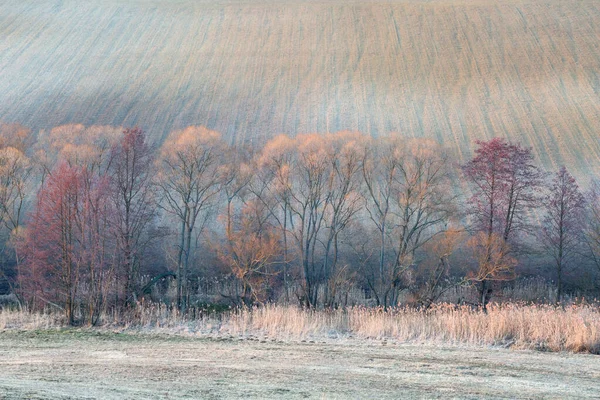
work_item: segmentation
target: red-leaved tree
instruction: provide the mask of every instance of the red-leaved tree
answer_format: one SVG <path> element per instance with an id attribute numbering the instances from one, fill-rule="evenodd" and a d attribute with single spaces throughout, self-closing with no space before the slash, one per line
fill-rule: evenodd
<path id="1" fill-rule="evenodd" d="M 97 322 L 101 310 L 104 304 L 108 271 L 107 252 L 110 247 L 106 240 L 106 224 L 108 209 L 106 180 L 90 176 L 85 168 L 72 166 L 62 163 L 51 172 L 38 194 L 37 205 L 27 229 L 21 250 L 25 257 L 24 267 L 19 278 L 24 295 L 34 306 L 50 304 L 63 308 L 69 324 L 76 324 L 75 312 L 78 305 L 83 305 L 82 310 L 92 324 Z"/>
<path id="2" fill-rule="evenodd" d="M 475 233 L 483 232 L 487 236 L 489 243 L 482 248 L 494 249 L 491 243 L 498 236 L 506 244 L 515 244 L 518 234 L 526 231 L 530 226 L 527 217 L 527 212 L 539 203 L 541 182 L 543 181 L 543 174 L 534 163 L 534 157 L 531 149 L 510 143 L 500 138 L 495 138 L 488 141 L 476 141 L 478 147 L 475 151 L 475 157 L 463 166 L 463 171 L 472 188 L 473 194 L 469 201 L 468 213 Z M 487 278 L 480 281 L 481 304 L 485 308 L 491 293 L 488 281 L 495 278 L 486 273 Z M 484 259 L 491 259 L 493 255 L 489 253 Z M 503 249 L 500 253 L 509 255 Z M 486 265 L 490 263 L 486 261 L 481 265 Z"/>

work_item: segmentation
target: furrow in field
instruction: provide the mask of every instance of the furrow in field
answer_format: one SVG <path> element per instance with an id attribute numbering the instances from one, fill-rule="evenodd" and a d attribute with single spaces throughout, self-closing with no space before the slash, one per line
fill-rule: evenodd
<path id="1" fill-rule="evenodd" d="M 547 168 L 566 164 L 581 176 L 600 168 L 600 2 L 581 0 L 577 6 L 556 0 L 398 1 L 231 1 L 151 0 L 84 2 L 74 0 L 0 1 L 0 119 L 42 129 L 73 122 L 89 125 L 139 125 L 161 139 L 171 130 L 198 123 L 224 133 L 231 142 L 261 140 L 282 133 L 358 130 L 377 136 L 396 130 L 410 137 L 430 137 L 442 142 L 461 158 L 470 155 L 473 140 L 501 136 L 530 145 Z"/>

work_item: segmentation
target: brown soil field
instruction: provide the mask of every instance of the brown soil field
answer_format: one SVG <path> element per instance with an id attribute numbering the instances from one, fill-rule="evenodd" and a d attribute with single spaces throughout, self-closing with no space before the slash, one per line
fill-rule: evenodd
<path id="1" fill-rule="evenodd" d="M 345 399 L 384 398 L 596 398 L 600 392 L 600 364 L 598 356 L 566 353 L 548 353 L 490 348 L 456 347 L 406 344 L 352 339 L 310 342 L 285 342 L 256 338 L 208 338 L 70 330 L 0 333 L 0 398 L 47 399 L 77 399 L 200 398 L 204 399 L 239 398 Z"/>
<path id="2" fill-rule="evenodd" d="M 593 0 L 571 2 L 553 0 L 176 0 L 81 1 L 77 0 L 0 0 L 0 121 L 21 123 L 38 130 L 68 123 L 91 125 L 139 125 L 160 140 L 171 130 L 198 124 L 222 132 L 232 143 L 268 138 L 278 133 L 327 132 L 353 129 L 377 136 L 396 130 L 409 137 L 433 137 L 462 157 L 471 152 L 473 140 L 502 136 L 530 145 L 548 169 L 566 163 L 579 176 L 600 169 L 600 2 Z"/>

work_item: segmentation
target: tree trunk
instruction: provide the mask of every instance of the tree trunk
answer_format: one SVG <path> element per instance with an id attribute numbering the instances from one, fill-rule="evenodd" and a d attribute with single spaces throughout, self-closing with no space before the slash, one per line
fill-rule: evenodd
<path id="1" fill-rule="evenodd" d="M 487 312 L 487 305 L 489 302 L 490 298 L 491 290 L 489 287 L 489 282 L 485 279 L 481 281 L 480 294 L 480 300 L 482 308 L 484 312 Z"/>
<path id="2" fill-rule="evenodd" d="M 182 223 L 180 237 L 180 242 L 178 255 L 177 274 L 177 291 L 176 298 L 177 308 L 181 311 L 182 291 L 183 269 L 183 260 L 185 241 L 185 220 L 182 220 Z"/>
<path id="3" fill-rule="evenodd" d="M 557 280 L 557 303 L 561 304 L 562 300 L 563 291 L 562 272 L 562 262 L 559 261 L 557 264 L 557 271 L 558 275 Z"/>
<path id="4" fill-rule="evenodd" d="M 181 310 L 182 314 L 185 314 L 187 310 L 189 292 L 188 291 L 188 278 L 190 257 L 191 247 L 191 241 L 193 232 L 193 228 L 189 228 L 187 233 L 187 237 L 185 255 L 185 259 L 184 266 L 182 272 L 182 299 Z"/>

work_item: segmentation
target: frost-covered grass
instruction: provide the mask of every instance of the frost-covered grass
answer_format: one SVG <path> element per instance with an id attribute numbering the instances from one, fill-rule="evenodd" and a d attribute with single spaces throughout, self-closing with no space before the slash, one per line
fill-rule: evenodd
<path id="1" fill-rule="evenodd" d="M 221 337 L 214 339 L 195 336 L 100 332 L 77 330 L 18 332 L 0 332 L 0 398 L 55 399 L 77 398 L 96 399 L 165 399 L 188 398 L 326 399 L 367 398 L 382 399 L 511 398 L 596 398 L 600 390 L 600 364 L 596 355 L 505 350 L 482 347 L 403 344 L 391 341 L 335 340 L 308 340 L 304 342 Z"/>

